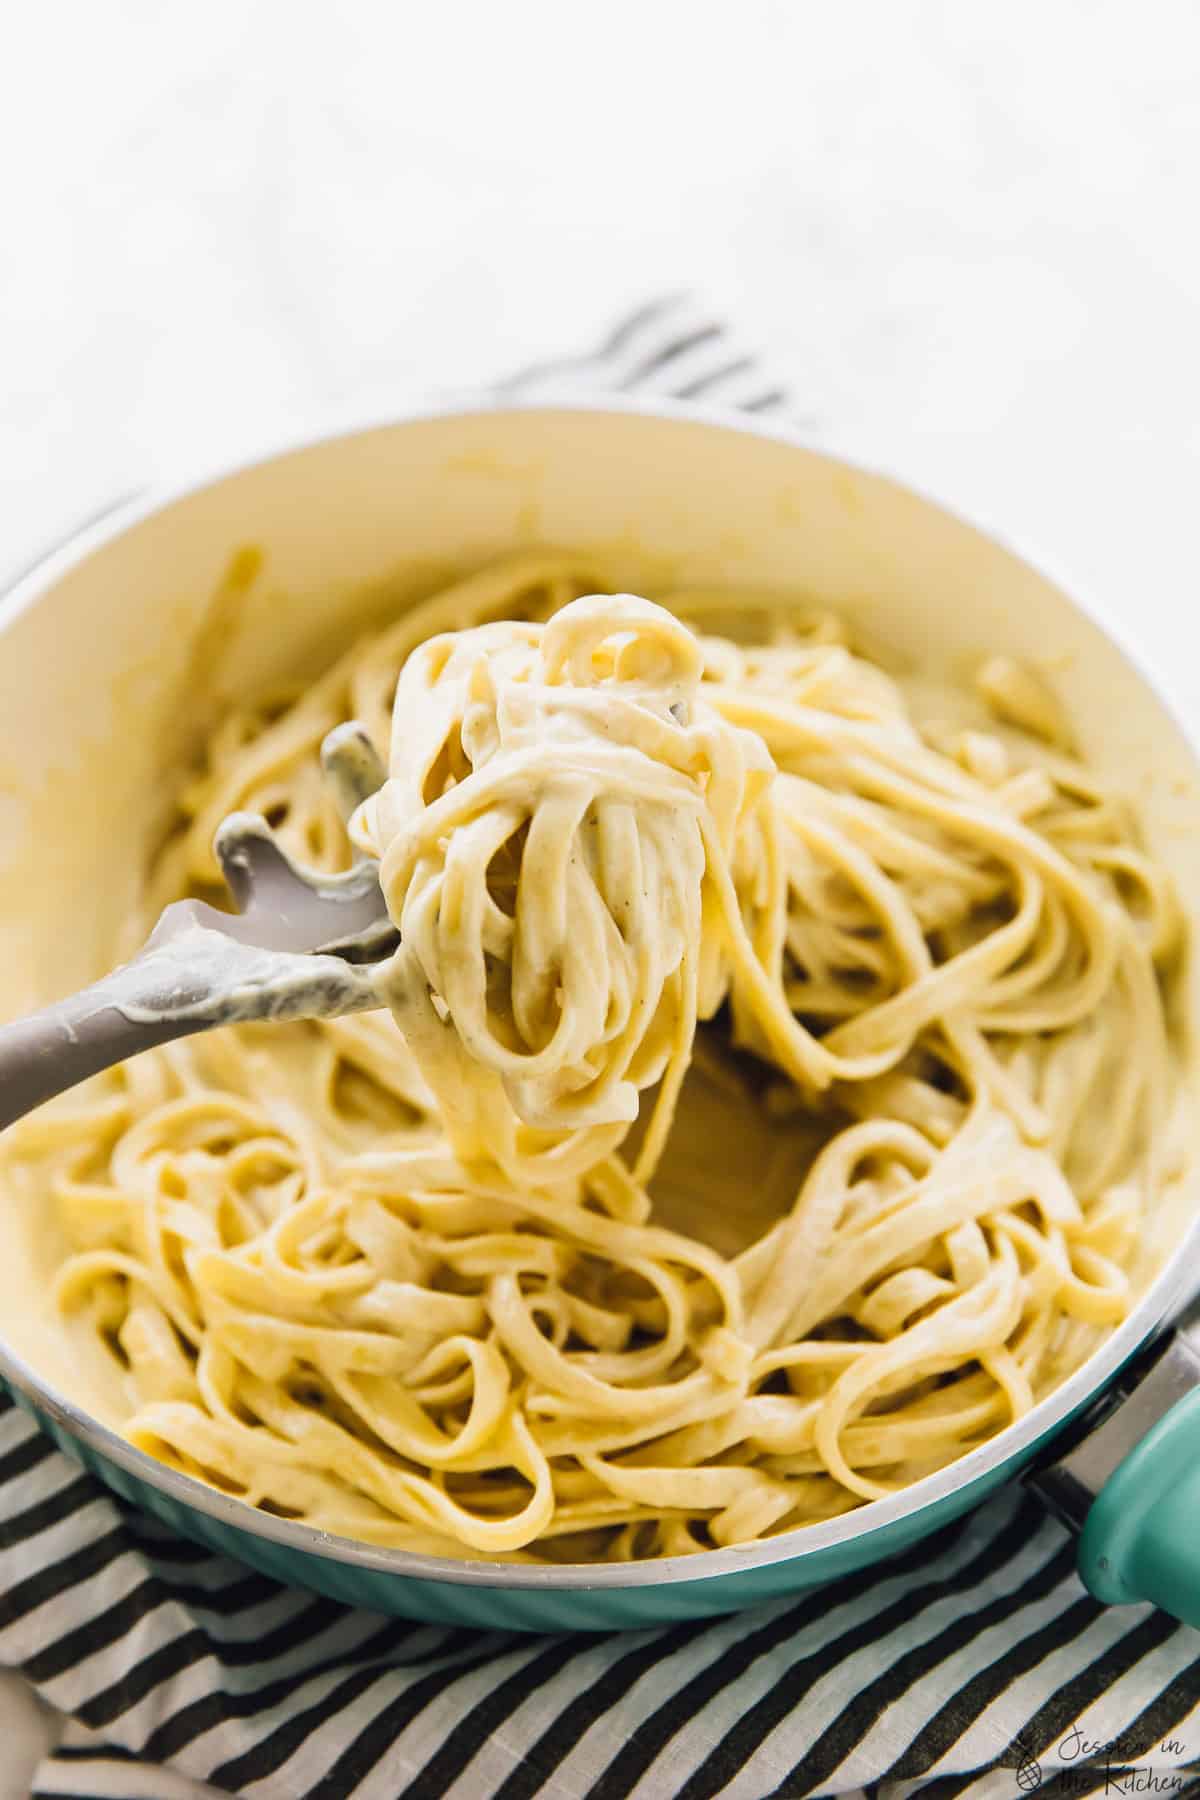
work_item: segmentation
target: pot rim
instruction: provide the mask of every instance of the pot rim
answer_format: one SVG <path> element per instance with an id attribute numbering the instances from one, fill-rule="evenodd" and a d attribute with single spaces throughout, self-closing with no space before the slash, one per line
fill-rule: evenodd
<path id="1" fill-rule="evenodd" d="M 1200 1255 L 1200 1217 L 1192 1225 L 1132 1312 L 1084 1363 L 1019 1421 L 930 1476 L 836 1518 L 742 1546 L 644 1562 L 530 1565 L 448 1558 L 370 1545 L 265 1513 L 160 1462 L 134 1446 L 41 1378 L 0 1339 L 0 1376 L 90 1451 L 183 1506 L 229 1527 L 297 1552 L 396 1577 L 466 1587 L 563 1592 L 697 1582 L 794 1561 L 882 1533 L 1010 1465 L 1027 1462 L 1037 1444 L 1097 1396 L 1162 1321 L 1178 1310 L 1196 1286 L 1189 1267 Z M 1200 745 L 1176 717 L 1159 673 L 1149 670 L 1108 617 L 1077 597 L 1078 589 L 1060 578 L 1051 560 L 1016 548 L 1004 535 L 879 468 L 815 446 L 794 426 L 735 411 L 668 400 L 574 393 L 567 387 L 527 397 L 489 393 L 424 406 L 282 442 L 157 490 L 118 500 L 33 561 L 0 595 L 0 633 L 91 555 L 139 523 L 210 487 L 298 453 L 409 425 L 510 413 L 593 414 L 649 418 L 775 442 L 888 483 L 994 544 L 1056 586 L 1136 671 L 1200 757 Z"/>

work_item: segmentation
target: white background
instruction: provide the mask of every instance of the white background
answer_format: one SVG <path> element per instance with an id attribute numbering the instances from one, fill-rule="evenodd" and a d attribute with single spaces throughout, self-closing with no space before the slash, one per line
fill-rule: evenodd
<path id="1" fill-rule="evenodd" d="M 818 0 L 479 0 L 361 0 L 338 6 L 308 0 L 42 1 L 12 11 L 0 64 L 0 571 L 106 499 L 281 438 L 487 380 L 546 353 L 587 346 L 621 311 L 662 290 L 690 287 L 735 320 L 789 382 L 812 438 L 891 468 L 1035 547 L 1127 621 L 1152 655 L 1169 655 L 1199 711 L 1196 542 L 1200 460 L 1200 15 L 1191 0 Z M 0 1800 L 28 1791 L 0 1690 Z"/>

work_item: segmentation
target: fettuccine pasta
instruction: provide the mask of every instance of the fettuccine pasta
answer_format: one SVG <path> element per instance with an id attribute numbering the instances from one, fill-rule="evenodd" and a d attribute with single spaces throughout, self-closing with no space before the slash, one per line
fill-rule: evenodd
<path id="1" fill-rule="evenodd" d="M 1034 672 L 995 656 L 938 709 L 851 644 L 839 622 L 771 595 L 690 589 L 648 599 L 615 593 L 585 560 L 543 551 L 512 557 L 441 592 L 360 641 L 314 683 L 229 713 L 214 732 L 147 884 L 147 922 L 170 898 L 218 891 L 213 830 L 231 810 L 259 810 L 297 857 L 325 871 L 346 866 L 353 846 L 318 767 L 322 737 L 346 718 L 361 719 L 388 765 L 388 781 L 351 821 L 352 838 L 375 856 L 401 945 L 380 975 L 381 1010 L 327 1023 L 235 1025 L 149 1053 L 15 1129 L 6 1155 L 10 1180 L 53 1195 L 69 1245 L 57 1295 L 123 1375 L 132 1442 L 250 1504 L 367 1542 L 457 1557 L 587 1562 L 697 1553 L 825 1520 L 919 1480 L 1020 1418 L 1124 1317 L 1143 1224 L 1167 1181 L 1174 1070 L 1162 992 L 1181 940 L 1177 908 L 1124 803 L 1078 761 L 1059 702 Z"/>

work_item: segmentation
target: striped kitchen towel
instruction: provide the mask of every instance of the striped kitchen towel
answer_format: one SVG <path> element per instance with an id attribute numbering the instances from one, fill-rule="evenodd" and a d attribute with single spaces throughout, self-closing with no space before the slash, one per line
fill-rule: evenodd
<path id="1" fill-rule="evenodd" d="M 66 1720 L 60 1745 L 39 1767 L 34 1797 L 239 1795 L 270 1800 L 759 1800 L 870 1793 L 874 1800 L 965 1794 L 985 1800 L 1111 1792 L 1200 1794 L 1200 1635 L 1147 1606 L 1105 1610 L 1081 1589 L 1068 1534 L 1019 1491 L 1010 1491 L 902 1557 L 809 1595 L 741 1615 L 640 1632 L 541 1638 L 390 1621 L 286 1588 L 171 1534 L 115 1497 L 54 1448 L 8 1398 L 0 1395 L 0 1664 L 19 1670 Z M 787 396 L 716 321 L 689 301 L 669 299 L 639 309 L 593 355 L 525 371 L 501 390 L 525 394 L 598 385 L 778 412 Z"/>

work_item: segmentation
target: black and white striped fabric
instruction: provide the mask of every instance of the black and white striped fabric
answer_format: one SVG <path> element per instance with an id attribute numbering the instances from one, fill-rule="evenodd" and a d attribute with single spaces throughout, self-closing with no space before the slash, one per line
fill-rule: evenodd
<path id="1" fill-rule="evenodd" d="M 19 1408 L 0 1396 L 0 1664 L 20 1670 L 67 1720 L 61 1743 L 37 1771 L 34 1800 L 70 1795 L 189 1800 L 207 1794 L 290 1800 L 791 1800 L 810 1795 L 969 1795 L 975 1800 L 1113 1792 L 1200 1793 L 1200 1635 L 1149 1607 L 1102 1609 L 1079 1585 L 1068 1535 L 1019 1492 L 1009 1492 L 905 1556 L 810 1595 L 734 1617 L 635 1633 L 537 1638 L 395 1622 L 293 1591 L 172 1535 L 120 1501 L 51 1446 Z M 767 409 L 784 408 L 786 394 L 716 321 L 687 301 L 670 299 L 638 310 L 593 355 L 524 372 L 506 387 L 524 394 L 591 384 Z"/>
<path id="2" fill-rule="evenodd" d="M 787 389 L 772 377 L 758 354 L 710 311 L 687 295 L 671 295 L 647 303 L 622 319 L 593 352 L 539 363 L 498 382 L 494 392 L 501 397 L 518 394 L 523 397 L 572 389 L 599 389 L 715 405 L 761 414 L 781 411 L 788 403 Z"/>

